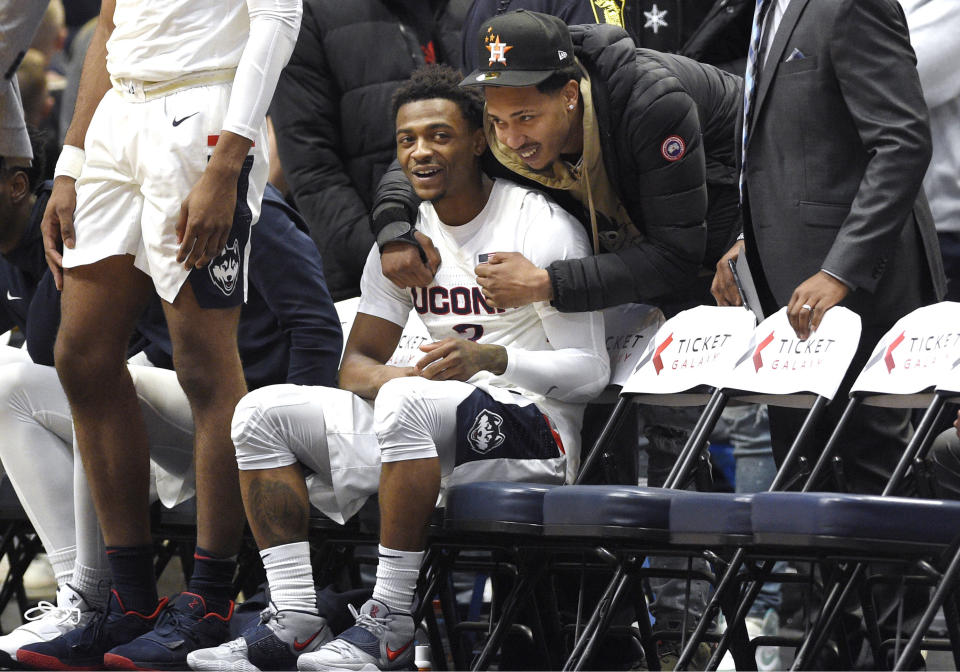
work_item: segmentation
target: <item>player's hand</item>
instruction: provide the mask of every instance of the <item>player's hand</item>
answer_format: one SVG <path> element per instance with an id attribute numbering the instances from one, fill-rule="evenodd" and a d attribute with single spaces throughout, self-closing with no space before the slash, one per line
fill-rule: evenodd
<path id="1" fill-rule="evenodd" d="M 441 259 L 439 253 L 429 237 L 418 231 L 414 233 L 427 258 L 426 264 L 422 261 L 419 250 L 415 246 L 405 242 L 391 242 L 386 244 L 381 253 L 381 264 L 383 275 L 397 286 L 403 289 L 414 287 L 426 287 L 431 283 L 441 263 Z"/>
<path id="2" fill-rule="evenodd" d="M 414 365 L 420 375 L 430 380 L 453 380 L 466 381 L 478 372 L 485 370 L 500 376 L 505 370 L 507 362 L 507 351 L 501 346 L 480 344 L 466 339 L 448 338 L 440 341 L 421 345 L 420 349 L 427 354 Z"/>
<path id="3" fill-rule="evenodd" d="M 805 340 L 818 328 L 826 311 L 841 302 L 849 292 L 847 285 L 823 271 L 819 271 L 799 285 L 794 291 L 787 308 L 788 320 L 800 339 Z"/>
<path id="4" fill-rule="evenodd" d="M 738 259 L 744 248 L 745 243 L 741 240 L 736 242 L 732 248 L 722 256 L 716 265 L 716 270 L 711 287 L 711 292 L 717 302 L 717 306 L 741 306 L 742 302 L 733 274 L 729 266 L 729 261 Z"/>
<path id="5" fill-rule="evenodd" d="M 226 246 L 233 222 L 237 195 L 237 178 L 230 172 L 222 173 L 213 169 L 209 165 L 181 205 L 180 214 L 176 227 L 177 241 L 179 245 L 176 260 L 188 270 L 205 267 L 209 262 L 220 254 Z"/>
<path id="6" fill-rule="evenodd" d="M 378 394 L 381 387 L 389 381 L 395 378 L 419 376 L 421 372 L 414 366 L 409 366 L 399 367 L 391 365 L 383 365 L 377 369 L 377 375 L 370 399 L 375 399 Z"/>
<path id="7" fill-rule="evenodd" d="M 76 204 L 76 196 L 75 179 L 65 176 L 59 176 L 55 180 L 41 223 L 42 236 L 46 260 L 54 279 L 57 289 L 62 290 L 63 284 L 62 261 L 62 246 L 72 249 L 75 244 L 75 235 L 73 221 Z"/>
<path id="8" fill-rule="evenodd" d="M 554 296 L 548 271 L 537 267 L 521 254 L 516 252 L 498 252 L 489 255 L 487 262 L 475 266 L 477 281 L 487 302 L 493 307 L 504 308 L 524 306 L 537 301 L 550 301 Z"/>

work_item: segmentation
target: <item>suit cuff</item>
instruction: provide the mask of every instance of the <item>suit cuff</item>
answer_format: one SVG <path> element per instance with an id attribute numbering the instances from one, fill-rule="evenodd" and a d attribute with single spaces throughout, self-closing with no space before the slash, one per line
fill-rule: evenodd
<path id="1" fill-rule="evenodd" d="M 821 271 L 834 278 L 844 284 L 850 291 L 854 291 L 856 288 L 856 286 L 847 280 L 840 276 L 826 269 L 821 268 Z"/>

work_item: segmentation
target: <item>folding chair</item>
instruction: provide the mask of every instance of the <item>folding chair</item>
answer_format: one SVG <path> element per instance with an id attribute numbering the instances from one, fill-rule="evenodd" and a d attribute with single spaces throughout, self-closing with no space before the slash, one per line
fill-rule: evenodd
<path id="1" fill-rule="evenodd" d="M 859 405 L 905 408 L 926 408 L 922 419 L 882 493 L 886 497 L 895 494 L 913 469 L 919 492 L 930 495 L 928 474 L 925 479 L 924 461 L 948 399 L 956 395 L 950 391 L 951 384 L 936 389 L 960 356 L 960 342 L 952 325 L 960 324 L 960 303 L 945 302 L 917 309 L 898 321 L 880 341 L 851 390 L 851 398 L 840 421 L 810 478 L 811 489 L 823 473 L 852 411 Z M 865 562 L 858 562 L 853 567 L 848 578 L 828 595 L 813 636 L 807 638 L 797 655 L 795 664 L 799 669 L 806 665 L 823 645 L 841 604 L 862 579 L 866 566 Z M 875 656 L 881 655 L 883 645 L 870 608 L 865 613 Z M 929 648 L 946 648 L 942 643 L 928 643 Z M 873 503 L 876 508 L 890 504 Z M 954 654 L 960 665 L 960 654 Z"/>
<path id="2" fill-rule="evenodd" d="M 9 479 L 4 477 L 0 483 L 0 558 L 7 557 L 9 565 L 9 569 L 0 586 L 0 611 L 6 608 L 11 599 L 16 599 L 19 613 L 23 614 L 28 608 L 28 599 L 23 583 L 23 577 L 30 564 L 43 549 L 42 545 L 29 520 Z"/>
<path id="3" fill-rule="evenodd" d="M 906 667 L 920 649 L 925 635 L 939 609 L 944 608 L 957 618 L 960 607 L 956 602 L 957 597 L 954 592 L 954 604 L 947 609 L 945 604 L 950 592 L 955 591 L 960 572 L 960 543 L 954 543 L 957 549 L 950 558 L 949 562 L 940 577 L 934 593 L 917 626 L 894 666 L 894 670 L 906 669 Z M 935 398 L 945 399 L 951 403 L 960 402 L 960 359 L 957 359 L 935 391 Z M 958 656 L 958 649 L 954 647 L 954 663 L 960 669 L 960 660 Z M 920 464 L 920 460 L 914 460 L 915 468 Z M 952 636 L 958 633 L 951 627 Z"/>
<path id="4" fill-rule="evenodd" d="M 446 563 L 431 568 L 423 598 L 433 595 L 432 591 L 454 565 L 461 569 L 464 565 L 457 555 L 464 550 L 493 550 L 498 559 L 485 565 L 474 560 L 469 561 L 474 570 L 490 569 L 507 573 L 515 577 L 510 588 L 502 598 L 494 591 L 495 604 L 491 605 L 491 620 L 487 623 L 459 622 L 445 612 L 444 617 L 455 660 L 465 662 L 466 656 L 459 642 L 458 632 L 485 629 L 487 636 L 482 649 L 471 665 L 472 669 L 486 669 L 513 625 L 518 612 L 535 593 L 543 601 L 552 598 L 548 591 L 540 590 L 539 583 L 547 571 L 549 554 L 542 546 L 542 499 L 546 491 L 557 486 L 502 482 L 482 482 L 458 485 L 450 489 L 446 501 L 444 521 L 444 540 L 432 543 L 431 552 L 447 554 Z M 604 311 L 607 350 L 611 361 L 611 383 L 597 401 L 604 402 L 614 397 L 635 367 L 641 355 L 663 321 L 662 313 L 658 309 L 638 304 L 628 304 Z M 542 622 L 537 616 L 541 613 L 556 613 L 535 608 L 529 611 L 533 616 L 534 639 L 544 660 L 555 662 L 558 647 L 545 644 L 556 639 L 557 622 Z M 587 467 L 584 459 L 580 473 Z"/>
<path id="5" fill-rule="evenodd" d="M 800 341 L 787 320 L 786 309 L 782 309 L 757 326 L 747 346 L 743 349 L 721 384 L 723 396 L 745 403 L 757 403 L 810 409 L 770 489 L 775 490 L 783 488 L 788 477 L 795 469 L 805 442 L 839 387 L 856 350 L 860 335 L 860 321 L 857 315 L 839 306 L 827 313 L 817 332 L 805 341 Z M 752 533 L 749 523 L 750 496 L 723 497 L 698 495 L 699 500 L 679 500 L 671 508 L 669 525 L 672 540 L 679 544 L 710 546 L 722 541 L 722 546 L 733 547 L 749 538 Z M 744 561 L 744 548 L 738 547 L 706 608 L 704 616 L 685 645 L 677 663 L 677 669 L 685 669 L 719 609 L 730 600 Z M 745 637 L 743 621 L 746 611 L 739 608 L 735 613 L 727 615 L 728 628 L 711 660 L 711 665 L 717 665 L 732 637 Z M 735 650 L 738 666 L 753 665 L 752 655 L 747 659 Z M 718 520 L 703 513 L 720 511 Z"/>
<path id="6" fill-rule="evenodd" d="M 687 550 L 671 547 L 668 542 L 668 516 L 670 501 L 690 494 L 665 488 L 639 488 L 635 486 L 579 486 L 552 490 L 543 497 L 544 538 L 608 558 L 615 571 L 599 603 L 580 633 L 563 669 L 581 669 L 592 654 L 619 603 L 629 595 L 634 603 L 649 665 L 657 666 L 657 645 L 646 631 L 647 605 L 636 578 L 665 573 L 641 568 L 646 555 L 688 555 Z M 722 375 L 730 370 L 737 355 L 747 346 L 754 324 L 753 314 L 741 308 L 702 307 L 682 312 L 662 325 L 621 392 L 621 400 L 608 425 L 630 402 L 674 406 L 707 405 L 665 486 L 672 489 L 684 485 L 728 396 L 715 389 Z M 592 453 L 600 455 L 606 431 Z"/>
<path id="7" fill-rule="evenodd" d="M 822 452 L 799 497 L 794 493 L 771 493 L 753 498 L 750 504 L 750 525 L 744 528 L 754 536 L 745 546 L 753 553 L 775 549 L 781 558 L 790 551 L 789 540 L 803 540 L 807 558 L 826 559 L 837 556 L 842 550 L 846 557 L 875 557 L 878 552 L 869 534 L 853 532 L 862 521 L 855 517 L 874 511 L 893 520 L 907 520 L 919 510 L 914 504 L 903 505 L 900 501 L 844 495 L 810 493 L 831 462 L 843 431 L 854 409 L 861 405 L 897 407 L 923 407 L 931 398 L 931 391 L 944 365 L 956 359 L 942 338 L 942 348 L 933 348 L 920 358 L 910 353 L 912 344 L 936 340 L 929 335 L 943 332 L 942 324 L 959 323 L 960 306 L 940 305 L 918 310 L 904 318 L 881 340 L 853 387 L 847 407 Z M 821 608 L 821 614 L 803 642 L 794 662 L 795 668 L 802 669 L 822 646 L 841 605 L 862 576 L 864 564 L 857 561 L 840 581 L 833 582 Z M 917 456 L 929 446 L 931 428 L 943 402 L 934 396 L 923 421 L 903 456 L 883 494 L 890 496 L 902 481 L 908 467 Z M 879 630 L 869 594 L 860 591 L 875 656 L 880 656 Z M 913 557 L 913 547 L 892 537 L 885 539 L 885 547 Z M 756 582 L 741 601 L 736 618 L 743 617 L 760 587 Z M 678 523 L 690 525 L 697 515 L 677 508 Z M 776 486 L 782 485 L 790 469 L 786 463 L 778 474 Z M 726 642 L 722 639 L 711 665 L 719 661 Z M 727 575 L 718 588 L 718 594 L 727 589 Z M 761 575 L 768 573 L 772 562 L 767 562 L 760 571 Z M 904 342 L 908 346 L 899 353 L 894 352 Z"/>

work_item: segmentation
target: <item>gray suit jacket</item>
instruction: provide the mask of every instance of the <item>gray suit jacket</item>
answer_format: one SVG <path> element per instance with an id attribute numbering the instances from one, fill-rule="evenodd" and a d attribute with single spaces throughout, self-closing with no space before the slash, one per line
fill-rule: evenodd
<path id="1" fill-rule="evenodd" d="M 786 306 L 795 287 L 823 268 L 855 287 L 843 304 L 860 313 L 866 323 L 889 323 L 926 302 L 943 297 L 945 282 L 937 239 L 921 186 L 930 155 L 928 119 L 903 12 L 896 0 L 792 0 L 771 42 L 766 63 L 759 76 L 747 146 L 747 187 L 744 226 L 752 266 L 761 265 L 775 303 Z"/>

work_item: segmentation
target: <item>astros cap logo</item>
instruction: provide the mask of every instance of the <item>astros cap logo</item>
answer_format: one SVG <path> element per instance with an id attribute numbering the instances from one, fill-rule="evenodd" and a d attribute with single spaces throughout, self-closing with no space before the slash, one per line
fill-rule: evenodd
<path id="1" fill-rule="evenodd" d="M 488 29 L 488 34 L 485 39 L 485 45 L 490 54 L 488 66 L 498 63 L 507 64 L 506 53 L 514 47 L 500 41 L 500 35 L 492 35 L 492 27 Z"/>

